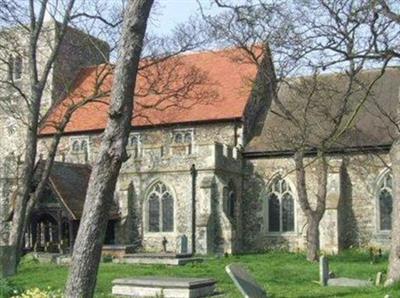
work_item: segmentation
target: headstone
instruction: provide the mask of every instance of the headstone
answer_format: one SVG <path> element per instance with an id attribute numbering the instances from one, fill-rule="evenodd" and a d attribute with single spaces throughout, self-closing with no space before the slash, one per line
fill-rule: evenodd
<path id="1" fill-rule="evenodd" d="M 163 237 L 162 244 L 163 248 L 163 252 L 166 253 L 167 251 L 167 250 L 166 246 L 168 242 L 166 238 L 167 237 Z"/>
<path id="2" fill-rule="evenodd" d="M 226 271 L 233 281 L 244 297 L 253 298 L 266 298 L 267 294 L 264 288 L 256 282 L 256 281 L 242 266 L 235 264 L 231 264 L 226 267 Z"/>
<path id="3" fill-rule="evenodd" d="M 326 256 L 321 256 L 320 259 L 320 284 L 323 286 L 327 286 L 329 278 L 329 267 L 328 260 Z"/>
<path id="4" fill-rule="evenodd" d="M 16 273 L 16 251 L 13 246 L 0 246 L 0 263 L 1 267 L 0 274 L 0 278 L 3 278 L 17 274 Z"/>
<path id="5" fill-rule="evenodd" d="M 382 272 L 378 272 L 376 276 L 375 284 L 376 286 L 380 286 L 382 284 L 383 278 L 383 274 Z"/>
<path id="6" fill-rule="evenodd" d="M 183 254 L 187 254 L 188 252 L 188 239 L 186 235 L 182 235 L 180 238 L 180 253 Z"/>

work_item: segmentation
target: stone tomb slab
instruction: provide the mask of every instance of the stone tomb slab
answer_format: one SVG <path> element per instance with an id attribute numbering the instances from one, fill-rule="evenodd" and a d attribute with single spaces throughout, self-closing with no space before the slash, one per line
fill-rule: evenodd
<path id="1" fill-rule="evenodd" d="M 348 287 L 370 287 L 372 286 L 372 282 L 367 280 L 354 279 L 348 278 L 331 278 L 333 279 L 328 279 L 327 284 L 329 286 Z"/>
<path id="2" fill-rule="evenodd" d="M 326 256 L 321 256 L 320 259 L 320 284 L 323 286 L 327 286 L 348 287 L 369 287 L 373 285 L 371 281 L 365 280 L 356 279 L 348 278 L 330 278 L 329 275 L 329 264 L 328 260 Z"/>
<path id="3" fill-rule="evenodd" d="M 185 278 L 163 277 L 136 277 L 134 278 L 125 278 L 117 279 L 112 282 L 112 294 L 117 296 L 128 297 L 154 297 L 177 298 L 189 298 L 206 297 L 214 294 L 216 282 L 214 279 L 204 278 Z"/>
<path id="4" fill-rule="evenodd" d="M 226 271 L 242 294 L 246 298 L 266 298 L 267 294 L 264 288 L 260 285 L 257 282 L 243 267 L 237 264 L 231 264 L 226 267 Z"/>
<path id="5" fill-rule="evenodd" d="M 190 254 L 161 253 L 138 253 L 134 254 L 128 254 L 121 258 L 112 261 L 117 263 L 138 264 L 156 264 L 173 265 L 175 266 L 188 264 L 189 263 L 202 262 L 203 260 L 202 258 L 194 257 Z"/>

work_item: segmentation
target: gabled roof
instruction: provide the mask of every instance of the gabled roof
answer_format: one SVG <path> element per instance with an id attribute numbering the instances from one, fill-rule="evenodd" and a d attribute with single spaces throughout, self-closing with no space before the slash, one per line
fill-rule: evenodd
<path id="1" fill-rule="evenodd" d="M 141 61 L 141 70 L 138 77 L 132 125 L 136 127 L 173 124 L 237 119 L 242 117 L 251 92 L 252 82 L 256 75 L 256 66 L 252 63 L 246 63 L 245 58 L 238 49 L 228 49 L 216 52 L 200 52 L 183 55 L 155 64 L 151 61 Z M 54 133 L 53 124 L 60 121 L 69 106 L 81 102 L 89 96 L 95 93 L 96 86 L 106 95 L 79 108 L 73 115 L 65 130 L 66 133 L 74 133 L 101 130 L 105 128 L 107 118 L 108 104 L 110 99 L 109 92 L 111 88 L 113 67 L 108 65 L 100 65 L 81 69 L 75 81 L 71 93 L 50 111 L 40 134 L 45 135 Z"/>
<path id="2" fill-rule="evenodd" d="M 342 74 L 321 75 L 314 86 L 312 77 L 293 78 L 281 87 L 278 94 L 280 100 L 287 109 L 295 114 L 300 120 L 300 125 L 295 125 L 286 119 L 276 103 L 272 104 L 262 125 L 261 132 L 258 136 L 254 137 L 246 147 L 246 153 L 250 156 L 262 156 L 258 154 L 277 156 L 279 152 L 290 154 L 301 142 L 311 151 L 320 146 L 322 141 L 331 133 L 334 121 L 332 117 L 336 115 L 343 102 L 343 96 L 348 85 L 348 79 Z M 368 94 L 366 102 L 362 106 L 350 127 L 329 149 L 333 151 L 354 150 L 366 149 L 371 150 L 390 147 L 397 133 L 395 122 L 399 120 L 397 113 L 399 106 L 400 76 L 400 68 L 391 67 L 386 69 L 384 74 L 375 83 L 369 93 L 367 93 L 367 88 L 371 82 L 380 76 L 380 70 L 365 70 L 356 77 L 344 113 L 344 119 L 343 123 L 347 123 L 360 101 Z M 313 87 L 316 87 L 310 100 L 308 99 Z"/>
<path id="3" fill-rule="evenodd" d="M 48 183 L 51 190 L 69 214 L 74 220 L 79 220 L 82 215 L 87 189 L 91 172 L 91 168 L 89 165 L 60 162 L 55 161 L 52 167 Z M 44 161 L 40 161 L 36 167 L 35 176 L 37 179 L 44 166 Z M 113 218 L 118 217 L 117 206 L 112 206 L 110 217 Z"/>

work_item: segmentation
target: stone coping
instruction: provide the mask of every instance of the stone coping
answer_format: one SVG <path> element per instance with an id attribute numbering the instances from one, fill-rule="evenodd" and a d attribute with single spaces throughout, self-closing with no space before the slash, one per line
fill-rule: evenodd
<path id="1" fill-rule="evenodd" d="M 176 288 L 192 289 L 204 287 L 214 285 L 216 284 L 216 280 L 209 278 L 190 278 L 168 277 L 164 277 L 151 276 L 145 277 L 124 278 L 113 280 L 112 284 L 115 285 L 133 286 L 148 287 Z"/>
<path id="2" fill-rule="evenodd" d="M 192 254 L 182 254 L 170 253 L 166 252 L 168 253 L 141 253 L 127 254 L 123 257 L 126 258 L 169 258 L 167 259 L 174 258 L 178 259 L 183 258 L 188 258 L 192 257 Z"/>

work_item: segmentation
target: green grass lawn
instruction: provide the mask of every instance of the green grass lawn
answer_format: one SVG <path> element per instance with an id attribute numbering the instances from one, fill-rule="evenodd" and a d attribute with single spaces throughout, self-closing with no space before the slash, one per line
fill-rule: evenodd
<path id="1" fill-rule="evenodd" d="M 382 298 L 389 293 L 393 298 L 400 297 L 400 287 L 385 289 L 381 287 L 374 287 L 365 289 L 322 287 L 314 282 L 318 280 L 319 272 L 318 263 L 313 264 L 306 261 L 304 255 L 284 252 L 268 252 L 270 253 L 233 256 L 222 258 L 207 258 L 203 263 L 176 267 L 160 265 L 136 265 L 101 263 L 96 292 L 96 297 L 110 297 L 112 280 L 116 278 L 151 275 L 162 276 L 195 277 L 212 277 L 218 281 L 217 289 L 228 297 L 241 297 L 224 269 L 226 265 L 234 262 L 242 264 L 248 268 L 260 284 L 264 286 L 271 297 L 378 297 Z M 63 289 L 67 275 L 67 267 L 45 264 L 38 264 L 31 262 L 23 262 L 17 275 L 10 280 L 17 287 L 28 288 L 37 287 L 45 289 L 49 286 L 58 289 Z M 340 255 L 330 257 L 330 267 L 339 277 L 346 277 L 368 279 L 374 279 L 378 271 L 386 271 L 387 263 L 386 259 L 374 264 L 370 264 L 369 254 L 357 251 L 348 251 Z"/>

